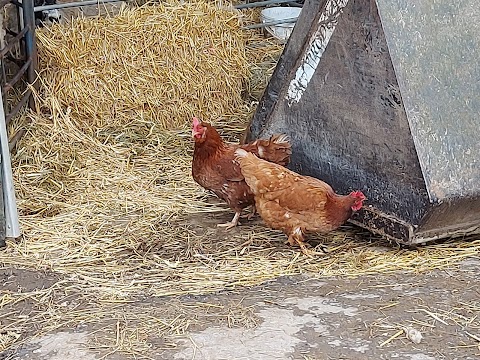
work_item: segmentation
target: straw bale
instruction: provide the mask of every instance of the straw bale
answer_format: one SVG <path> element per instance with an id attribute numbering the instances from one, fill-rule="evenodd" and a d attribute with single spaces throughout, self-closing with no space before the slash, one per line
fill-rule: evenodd
<path id="1" fill-rule="evenodd" d="M 247 36 L 240 28 L 242 19 L 237 12 L 218 7 L 211 3 L 202 1 L 186 2 L 168 1 L 156 5 L 130 9 L 125 7 L 118 16 L 95 19 L 80 18 L 65 26 L 57 25 L 38 32 L 39 54 L 41 61 L 44 98 L 53 97 L 59 100 L 61 106 L 70 107 L 78 121 L 83 120 L 86 126 L 102 127 L 115 122 L 125 124 L 138 119 L 154 120 L 162 128 L 175 128 L 188 123 L 194 114 L 209 119 L 229 114 L 242 105 L 242 91 L 249 75 L 247 58 L 245 52 Z"/>

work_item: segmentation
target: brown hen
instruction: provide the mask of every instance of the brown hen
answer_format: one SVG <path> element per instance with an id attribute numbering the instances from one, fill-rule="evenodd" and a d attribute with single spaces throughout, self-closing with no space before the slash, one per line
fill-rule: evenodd
<path id="1" fill-rule="evenodd" d="M 255 209 L 254 196 L 244 179 L 234 155 L 235 151 L 240 148 L 253 153 L 264 159 L 283 165 L 287 165 L 290 159 L 291 147 L 286 135 L 273 135 L 267 140 L 259 140 L 246 144 L 240 145 L 228 144 L 224 142 L 215 128 L 208 123 L 200 122 L 197 118 L 193 118 L 192 134 L 195 143 L 192 166 L 192 176 L 197 183 L 206 189 L 212 191 L 220 198 L 226 201 L 230 208 L 235 211 L 235 215 L 231 221 L 225 224 L 221 224 L 217 226 L 224 226 L 227 230 L 236 226 L 239 222 L 241 211 L 248 206 L 253 206 L 252 211 L 248 218 L 254 215 Z"/>
<path id="2" fill-rule="evenodd" d="M 298 244 L 306 255 L 313 253 L 305 248 L 304 233 L 308 231 L 326 233 L 337 228 L 346 222 L 354 211 L 358 211 L 366 198 L 361 191 L 352 192 L 348 195 L 344 196 L 336 194 L 328 184 L 316 178 L 300 175 L 282 166 L 265 161 L 246 151 L 240 149 L 235 152 L 246 182 L 254 194 L 256 207 L 258 212 L 267 226 L 283 231 L 288 237 L 288 241 L 290 245 Z"/>

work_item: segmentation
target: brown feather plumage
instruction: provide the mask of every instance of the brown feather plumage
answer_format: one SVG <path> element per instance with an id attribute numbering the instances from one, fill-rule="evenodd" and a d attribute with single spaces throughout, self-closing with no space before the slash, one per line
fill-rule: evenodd
<path id="1" fill-rule="evenodd" d="M 325 233 L 336 229 L 348 220 L 352 213 L 352 207 L 357 209 L 365 198 L 361 192 L 344 196 L 336 194 L 330 185 L 316 178 L 300 175 L 282 166 L 264 161 L 250 153 L 237 151 L 236 155 L 243 175 L 254 195 L 257 210 L 268 227 L 281 230 L 288 235 L 290 244 L 299 244 L 304 251 L 303 234 L 308 231 Z"/>
<path id="2" fill-rule="evenodd" d="M 259 140 L 246 144 L 241 145 L 225 143 L 215 128 L 209 124 L 193 120 L 194 124 L 192 132 L 195 141 L 195 145 L 192 166 L 192 176 L 197 183 L 206 189 L 212 191 L 220 198 L 226 201 L 229 207 L 235 211 L 236 215 L 232 222 L 227 224 L 227 228 L 235 226 L 241 211 L 248 206 L 254 206 L 254 196 L 244 179 L 238 163 L 235 158 L 235 151 L 240 148 L 253 153 L 267 160 L 285 165 L 288 164 L 291 152 L 291 147 L 285 135 L 274 135 L 266 140 Z"/>

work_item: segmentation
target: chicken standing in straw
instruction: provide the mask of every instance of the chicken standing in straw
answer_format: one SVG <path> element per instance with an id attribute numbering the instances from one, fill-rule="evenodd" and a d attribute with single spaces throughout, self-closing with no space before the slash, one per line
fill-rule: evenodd
<path id="1" fill-rule="evenodd" d="M 207 123 L 200 122 L 197 118 L 193 118 L 192 137 L 194 138 L 195 144 L 192 166 L 192 174 L 195 181 L 204 188 L 212 191 L 220 198 L 226 201 L 230 208 L 235 211 L 235 215 L 231 221 L 225 224 L 218 224 L 228 229 L 237 226 L 242 209 L 252 205 L 253 209 L 248 218 L 255 214 L 254 196 L 241 174 L 239 165 L 235 160 L 235 150 L 240 148 L 252 152 L 269 161 L 284 165 L 288 164 L 291 152 L 291 147 L 286 135 L 273 135 L 267 140 L 259 140 L 243 145 L 226 144 L 222 139 L 216 129 Z"/>
<path id="2" fill-rule="evenodd" d="M 293 245 L 298 244 L 304 254 L 309 255 L 316 253 L 306 248 L 304 241 L 304 232 L 309 231 L 326 233 L 337 228 L 347 221 L 354 211 L 360 210 L 366 197 L 361 191 L 355 191 L 345 196 L 336 194 L 328 184 L 316 178 L 300 175 L 282 166 L 265 161 L 242 149 L 237 149 L 235 154 L 246 182 L 254 194 L 257 211 L 268 226 L 274 229 L 282 230 L 288 237 L 288 244 Z"/>

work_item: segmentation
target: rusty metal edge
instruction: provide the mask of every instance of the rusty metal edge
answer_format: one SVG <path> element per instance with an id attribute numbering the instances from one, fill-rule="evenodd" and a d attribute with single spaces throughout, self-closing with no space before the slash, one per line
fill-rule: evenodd
<path id="1" fill-rule="evenodd" d="M 478 234 L 480 234 L 480 222 L 473 222 L 465 224 L 465 223 L 447 228 L 437 229 L 421 232 L 415 233 L 413 238 L 411 240 L 410 244 L 422 244 L 437 240 L 448 238 L 453 238 L 466 237 Z"/>
<path id="2" fill-rule="evenodd" d="M 399 244 L 410 246 L 425 244 L 429 242 L 450 238 L 468 237 L 473 235 L 480 234 L 480 221 L 476 221 L 465 223 L 457 224 L 453 226 L 433 229 L 418 232 L 417 228 L 406 222 L 391 215 L 382 212 L 372 207 L 367 207 L 360 212 L 353 215 L 349 222 L 357 226 L 368 230 L 371 232 L 384 237 L 390 241 Z M 376 226 L 380 221 L 383 226 Z M 403 233 L 403 237 L 398 235 Z"/>
<path id="3" fill-rule="evenodd" d="M 354 213 L 350 219 L 349 222 L 355 225 L 368 230 L 374 233 L 385 237 L 394 242 L 407 245 L 410 245 L 414 235 L 415 228 L 410 224 L 390 214 L 387 214 L 372 206 L 368 206 L 363 208 L 360 212 Z"/>

